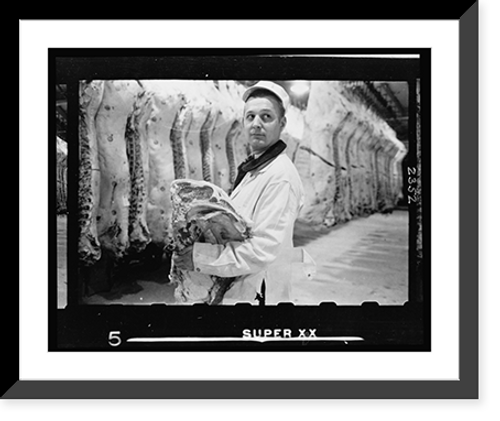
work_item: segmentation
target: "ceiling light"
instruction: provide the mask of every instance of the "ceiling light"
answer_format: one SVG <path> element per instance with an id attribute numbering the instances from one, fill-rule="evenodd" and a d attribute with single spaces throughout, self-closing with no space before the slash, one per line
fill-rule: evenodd
<path id="1" fill-rule="evenodd" d="M 295 81 L 291 83 L 290 89 L 293 94 L 297 96 L 301 96 L 305 94 L 309 91 L 310 87 L 310 82 L 306 81 Z"/>

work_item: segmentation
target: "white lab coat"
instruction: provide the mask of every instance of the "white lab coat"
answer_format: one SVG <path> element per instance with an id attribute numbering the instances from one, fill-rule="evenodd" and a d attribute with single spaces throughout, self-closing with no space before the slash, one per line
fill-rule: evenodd
<path id="1" fill-rule="evenodd" d="M 252 222 L 253 237 L 243 242 L 229 242 L 225 246 L 200 243 L 195 243 L 193 250 L 193 262 L 196 271 L 222 277 L 237 277 L 231 288 L 226 292 L 222 304 L 231 304 L 244 301 L 257 304 L 256 293 L 260 291 L 262 280 L 266 279 L 266 304 L 274 304 L 285 301 L 291 301 L 291 283 L 293 268 L 293 260 L 303 259 L 303 253 L 293 249 L 293 231 L 295 221 L 303 204 L 304 194 L 302 183 L 294 165 L 284 151 L 272 161 L 259 169 L 247 173 L 241 182 L 231 194 L 232 203 L 238 213 Z"/>

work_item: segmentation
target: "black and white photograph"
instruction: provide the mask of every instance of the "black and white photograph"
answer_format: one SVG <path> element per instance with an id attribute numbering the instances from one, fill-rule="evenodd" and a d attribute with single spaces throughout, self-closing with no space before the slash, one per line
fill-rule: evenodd
<path id="1" fill-rule="evenodd" d="M 105 329 L 107 313 L 113 319 L 125 313 L 124 329 L 109 331 L 101 345 L 115 350 L 126 346 L 175 346 L 188 341 L 191 348 L 218 339 L 220 345 L 287 347 L 323 344 L 361 347 L 384 341 L 382 330 L 338 335 L 333 311 L 391 312 L 381 317 L 392 324 L 389 342 L 425 349 L 429 347 L 426 323 L 429 296 L 423 297 L 431 279 L 423 277 L 424 253 L 422 234 L 429 216 L 423 213 L 422 155 L 421 100 L 421 79 L 428 88 L 428 51 L 362 54 L 226 51 L 154 51 L 108 52 L 53 50 L 53 65 L 54 154 L 54 207 L 57 230 L 57 308 L 60 314 L 84 311 L 86 315 L 73 333 L 69 322 L 57 328 L 65 349 L 101 346 L 76 336 L 85 322 L 88 329 Z M 162 313 L 177 320 L 169 333 L 154 328 Z M 142 325 L 123 337 L 130 316 Z M 396 325 L 409 317 L 414 325 L 398 333 Z M 265 322 L 249 322 L 249 318 L 271 311 Z M 229 317 L 235 322 L 227 329 L 217 321 Z M 203 327 L 196 328 L 193 319 L 205 318 Z M 346 327 L 357 318 L 349 316 Z"/>

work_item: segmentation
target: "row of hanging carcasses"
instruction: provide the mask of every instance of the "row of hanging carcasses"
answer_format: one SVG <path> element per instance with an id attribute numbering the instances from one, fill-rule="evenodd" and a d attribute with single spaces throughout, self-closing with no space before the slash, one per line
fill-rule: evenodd
<path id="1" fill-rule="evenodd" d="M 248 144 L 242 130 L 243 102 L 241 98 L 245 86 L 235 81 L 135 80 L 95 80 L 80 82 L 79 137 L 79 258 L 84 265 L 91 265 L 100 259 L 104 250 L 114 259 L 119 260 L 128 254 L 141 252 L 150 242 L 164 248 L 171 243 L 170 213 L 170 184 L 175 179 L 184 178 L 209 181 L 229 191 L 236 174 L 237 165 L 249 154 Z M 387 124 L 374 114 L 339 82 L 318 82 L 312 82 L 307 109 L 301 110 L 292 106 L 287 113 L 288 124 L 281 138 L 288 144 L 287 153 L 296 164 L 305 186 L 306 200 L 299 219 L 314 225 L 331 225 L 345 221 L 356 215 L 384 210 L 394 205 L 401 194 L 401 159 L 407 151 Z"/>
<path id="2" fill-rule="evenodd" d="M 68 210 L 67 205 L 68 196 L 67 169 L 67 157 L 68 153 L 67 148 L 67 143 L 60 137 L 56 136 L 56 184 L 56 212 L 58 215 L 62 214 L 66 214 Z"/>

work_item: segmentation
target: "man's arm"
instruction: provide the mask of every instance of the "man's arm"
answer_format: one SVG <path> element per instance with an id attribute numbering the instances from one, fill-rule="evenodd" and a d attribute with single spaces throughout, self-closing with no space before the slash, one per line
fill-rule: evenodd
<path id="1" fill-rule="evenodd" d="M 179 251 L 175 252 L 172 256 L 172 260 L 174 265 L 178 268 L 182 270 L 187 270 L 192 271 L 194 270 L 193 257 L 193 246 L 188 246 Z"/>
<path id="2" fill-rule="evenodd" d="M 279 251 L 280 245 L 284 243 L 287 227 L 295 221 L 298 199 L 293 192 L 289 182 L 282 181 L 268 186 L 259 199 L 255 214 L 252 237 L 244 242 L 229 242 L 225 246 L 201 243 L 195 243 L 193 247 L 193 262 L 194 270 L 204 273 L 224 277 L 234 277 L 259 272 L 275 260 Z"/>

